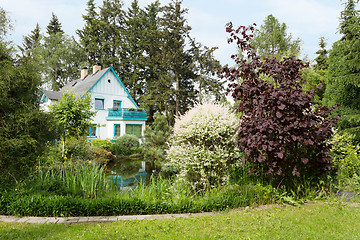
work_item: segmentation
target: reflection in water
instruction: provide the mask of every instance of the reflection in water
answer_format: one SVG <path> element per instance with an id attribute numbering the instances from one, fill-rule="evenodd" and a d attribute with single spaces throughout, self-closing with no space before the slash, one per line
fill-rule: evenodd
<path id="1" fill-rule="evenodd" d="M 108 172 L 109 170 L 108 179 L 109 179 L 116 184 L 119 190 L 125 190 L 132 189 L 136 187 L 137 183 L 141 182 L 147 182 L 150 180 L 150 176 L 156 171 L 154 163 L 150 162 L 142 161 L 135 161 L 130 159 L 126 159 L 122 158 L 123 159 L 118 159 L 109 163 L 107 166 Z"/>

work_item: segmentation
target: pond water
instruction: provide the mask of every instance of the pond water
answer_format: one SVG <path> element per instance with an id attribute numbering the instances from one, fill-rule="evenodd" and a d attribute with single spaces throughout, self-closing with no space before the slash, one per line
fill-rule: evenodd
<path id="1" fill-rule="evenodd" d="M 147 161 L 143 159 L 137 159 L 121 158 L 117 158 L 117 159 L 107 164 L 107 169 L 108 173 L 107 174 L 108 179 L 115 183 L 119 190 L 124 190 L 131 189 L 135 188 L 137 184 L 141 181 L 147 183 L 150 181 L 152 175 L 157 175 L 159 172 L 159 167 L 152 161 Z"/>

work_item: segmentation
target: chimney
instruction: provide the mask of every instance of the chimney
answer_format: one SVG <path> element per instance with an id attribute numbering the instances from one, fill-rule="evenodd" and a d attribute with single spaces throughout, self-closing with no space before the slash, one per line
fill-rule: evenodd
<path id="1" fill-rule="evenodd" d="M 80 79 L 82 80 L 88 75 L 88 71 L 87 67 L 84 67 L 81 71 L 81 75 Z"/>
<path id="2" fill-rule="evenodd" d="M 96 72 L 101 70 L 101 66 L 98 62 L 97 64 L 93 66 L 93 74 L 97 73 Z"/>

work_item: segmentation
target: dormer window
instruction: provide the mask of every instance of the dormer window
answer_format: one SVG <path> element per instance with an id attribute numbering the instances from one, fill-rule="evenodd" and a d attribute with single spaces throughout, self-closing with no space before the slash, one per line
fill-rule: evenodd
<path id="1" fill-rule="evenodd" d="M 100 109 L 104 109 L 104 99 L 96 98 L 95 99 L 95 109 L 102 110 Z"/>

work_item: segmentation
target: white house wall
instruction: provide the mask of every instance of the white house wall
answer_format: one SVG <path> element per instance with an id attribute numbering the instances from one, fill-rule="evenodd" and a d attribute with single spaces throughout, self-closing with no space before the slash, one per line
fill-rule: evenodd
<path id="1" fill-rule="evenodd" d="M 93 117 L 92 124 L 100 124 L 100 127 L 97 128 L 97 138 L 103 139 L 110 138 L 110 139 L 114 138 L 114 125 L 119 123 L 120 127 L 121 135 L 124 135 L 126 130 L 126 124 L 137 124 L 142 125 L 142 135 L 145 128 L 145 121 L 131 121 L 121 120 L 109 121 L 105 119 L 108 117 L 108 109 L 113 107 L 113 100 L 121 100 L 121 108 L 137 108 L 135 104 L 130 99 L 118 80 L 110 69 L 90 91 L 92 95 L 92 102 L 93 110 L 98 112 L 94 118 Z M 95 98 L 104 99 L 104 109 L 95 109 Z"/>

